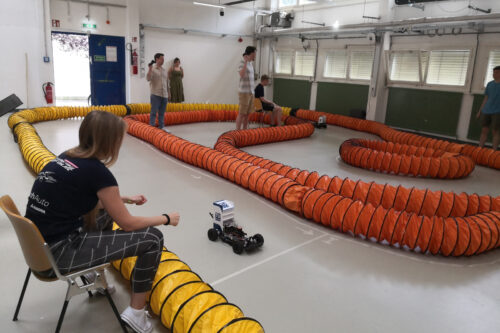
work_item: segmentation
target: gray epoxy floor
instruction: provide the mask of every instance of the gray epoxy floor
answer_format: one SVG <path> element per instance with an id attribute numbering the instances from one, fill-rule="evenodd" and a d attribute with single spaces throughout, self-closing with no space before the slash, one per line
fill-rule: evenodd
<path id="1" fill-rule="evenodd" d="M 445 258 L 412 253 L 365 241 L 324 228 L 290 213 L 273 203 L 208 172 L 185 164 L 158 151 L 154 147 L 128 135 L 124 141 L 119 160 L 112 168 L 123 194 L 145 194 L 149 201 L 144 207 L 130 207 L 134 215 L 151 215 L 176 210 L 181 213 L 181 223 L 177 228 L 161 226 L 166 238 L 166 246 L 174 252 L 205 280 L 243 310 L 244 314 L 260 321 L 269 332 L 497 332 L 500 325 L 500 251 L 496 251 L 470 258 Z M 460 192 L 500 195 L 500 172 L 479 167 L 466 179 L 455 181 L 443 181 L 378 174 L 345 165 L 338 157 L 338 147 L 343 140 L 353 137 L 376 138 L 366 134 L 335 127 L 317 131 L 311 138 L 244 148 L 248 152 L 311 171 L 370 181 Z M 62 282 L 44 283 L 31 279 L 18 322 L 14 323 L 11 318 L 27 270 L 14 232 L 3 213 L 0 217 L 0 248 L 5 273 L 0 276 L 2 302 L 0 306 L 0 332 L 50 332 L 54 330 L 66 288 Z M 253 255 L 236 256 L 226 244 L 210 242 L 205 235 L 210 225 L 209 213 L 213 200 L 228 199 L 235 202 L 237 221 L 251 234 L 259 232 L 265 236 L 265 246 Z M 0 194 L 10 194 L 23 212 L 34 177 L 25 165 L 6 124 L 7 117 L 3 115 L 0 119 L 1 155 Z M 65 332 L 119 332 L 119 328 L 105 299 L 79 296 L 71 300 L 63 327 Z M 46 146 L 56 154 L 77 144 L 77 132 L 80 120 L 62 120 L 37 124 L 36 128 Z M 204 123 L 172 126 L 172 134 L 212 147 L 220 133 L 233 129 L 233 123 Z M 107 274 L 118 288 L 114 298 L 120 311 L 128 304 L 128 285 L 113 269 Z M 155 332 L 167 331 L 155 318 Z"/>

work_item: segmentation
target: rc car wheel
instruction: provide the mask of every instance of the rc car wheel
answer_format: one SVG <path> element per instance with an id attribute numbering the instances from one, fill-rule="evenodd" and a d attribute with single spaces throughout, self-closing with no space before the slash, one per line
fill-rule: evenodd
<path id="1" fill-rule="evenodd" d="M 262 235 L 260 234 L 255 234 L 253 237 L 255 241 L 258 245 L 258 246 L 262 246 L 264 242 L 264 239 Z"/>
<path id="2" fill-rule="evenodd" d="M 244 248 L 244 244 L 245 243 L 236 241 L 232 244 L 233 252 L 237 254 L 241 254 L 243 252 Z"/>
<path id="3" fill-rule="evenodd" d="M 216 241 L 218 238 L 218 233 L 216 229 L 212 228 L 208 230 L 208 238 L 212 241 Z"/>

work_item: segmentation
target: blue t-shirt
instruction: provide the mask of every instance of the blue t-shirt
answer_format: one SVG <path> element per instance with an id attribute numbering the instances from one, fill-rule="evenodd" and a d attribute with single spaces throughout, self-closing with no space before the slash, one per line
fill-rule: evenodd
<path id="1" fill-rule="evenodd" d="M 482 111 L 482 113 L 487 114 L 491 114 L 500 113 L 500 81 L 498 84 L 494 81 L 490 81 L 487 85 L 486 89 L 485 90 L 485 95 L 489 97 Z"/>
<path id="2" fill-rule="evenodd" d="M 52 243 L 64 238 L 83 225 L 83 216 L 94 208 L 98 201 L 97 193 L 100 189 L 111 186 L 117 186 L 117 181 L 109 170 L 101 161 L 92 158 L 87 159 L 67 157 L 64 153 L 47 164 L 38 175 L 30 193 L 25 216 L 36 224 L 47 243 Z"/>

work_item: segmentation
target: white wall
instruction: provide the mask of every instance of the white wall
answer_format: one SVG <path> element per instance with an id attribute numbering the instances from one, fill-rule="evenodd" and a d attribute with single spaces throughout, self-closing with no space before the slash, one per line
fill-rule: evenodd
<path id="1" fill-rule="evenodd" d="M 51 19 L 56 19 L 60 21 L 60 28 L 50 28 L 55 31 L 86 33 L 117 36 L 125 36 L 126 30 L 126 8 L 116 7 L 107 7 L 91 5 L 89 10 L 87 4 L 74 2 L 69 1 L 69 10 L 68 7 L 68 1 L 62 0 L 51 0 Z M 106 0 L 106 2 L 121 5 L 127 5 L 127 1 L 123 0 Z M 83 28 L 82 23 L 91 23 L 97 25 L 96 29 L 91 29 Z M 109 24 L 106 23 L 107 19 L 107 9 L 109 9 Z M 90 11 L 90 20 L 86 17 Z"/>
<path id="2" fill-rule="evenodd" d="M 41 87 L 44 82 L 53 81 L 53 73 L 52 64 L 43 63 L 44 49 L 44 30 L 43 1 L 23 0 L 11 1 L 1 0 L 0 21 L 0 38 L 3 46 L 0 55 L 0 100 L 5 98 L 14 92 L 24 103 L 21 107 L 30 107 L 44 105 L 45 103 Z"/>
<path id="3" fill-rule="evenodd" d="M 246 46 L 255 44 L 252 37 L 243 37 L 243 42 L 238 42 L 238 36 L 229 36 L 223 37 L 191 32 L 185 33 L 161 29 L 145 28 L 145 59 L 147 64 L 151 60 L 156 52 L 164 53 L 168 67 L 175 57 L 179 57 L 185 73 L 183 82 L 186 102 L 229 103 L 237 103 L 237 88 L 238 82 L 237 67 Z M 191 2 L 175 0 L 149 0 L 140 2 L 140 22 L 144 24 L 175 28 L 179 28 L 237 35 L 251 35 L 254 27 L 254 21 L 253 11 L 240 9 L 226 8 L 225 15 L 221 17 L 217 8 L 194 6 Z M 133 81 L 131 88 L 136 99 L 131 102 L 149 102 L 149 85 L 145 78 Z"/>
<path id="4" fill-rule="evenodd" d="M 311 28 L 319 26 L 301 22 L 302 20 L 320 23 L 324 23 L 328 26 L 332 26 L 336 20 L 340 25 L 362 23 L 372 23 L 393 21 L 426 17 L 430 18 L 469 15 L 483 15 L 485 14 L 468 8 L 469 3 L 476 7 L 483 9 L 491 9 L 493 13 L 500 13 L 500 1 L 496 0 L 483 0 L 470 2 L 470 0 L 454 0 L 423 3 L 424 7 L 423 11 L 415 7 L 411 7 L 406 5 L 395 5 L 395 0 L 338 0 L 332 2 L 324 1 L 320 1 L 316 4 L 292 7 L 281 8 L 280 10 L 288 12 L 293 10 L 295 18 L 292 24 L 292 28 Z M 363 18 L 363 16 L 380 17 L 380 20 Z M 278 0 L 273 0 L 273 7 L 276 8 Z"/>
<path id="5" fill-rule="evenodd" d="M 15 92 L 25 103 L 23 107 L 32 107 L 45 105 L 41 86 L 44 82 L 53 81 L 53 65 L 42 62 L 45 53 L 43 3 L 50 7 L 47 35 L 51 32 L 50 19 L 59 19 L 61 23 L 60 31 L 82 31 L 81 23 L 86 20 L 87 5 L 70 2 L 69 16 L 66 0 L 1 0 L 0 20 L 0 37 L 5 46 L 0 56 L 0 78 L 0 100 Z M 192 33 L 182 34 L 146 28 L 146 61 L 156 52 L 164 52 L 168 59 L 179 56 L 187 73 L 184 82 L 187 101 L 236 103 L 236 87 L 238 79 L 235 68 L 245 45 L 261 45 L 250 38 L 244 38 L 243 43 L 238 43 L 236 37 L 222 38 Z M 253 5 L 226 8 L 224 17 L 219 16 L 219 9 L 194 6 L 191 1 L 177 0 L 106 0 L 106 2 L 126 6 L 127 8 L 109 7 L 110 25 L 106 24 L 106 7 L 90 6 L 90 17 L 98 26 L 93 33 L 124 36 L 127 43 L 132 41 L 132 37 L 139 37 L 139 23 L 231 34 L 247 35 L 253 32 Z M 469 0 L 442 1 L 437 3 L 425 3 L 425 11 L 403 6 L 394 6 L 394 0 L 366 1 L 360 0 L 352 6 L 307 6 L 295 8 L 296 18 L 294 24 L 298 28 L 312 26 L 300 23 L 302 19 L 332 24 L 338 16 L 340 24 L 363 23 L 373 21 L 361 18 L 362 14 L 382 17 L 382 21 L 403 19 L 426 16 L 433 17 L 479 14 L 466 8 Z M 149 89 L 146 80 L 138 75 L 131 75 L 127 51 L 126 65 L 127 91 L 127 102 L 149 102 Z M 269 59 L 270 40 L 262 42 L 262 59 L 261 74 L 268 73 Z M 475 6 L 500 12 L 500 1 L 494 0 L 473 1 Z M 476 69 L 484 65 L 486 51 L 481 50 L 487 44 L 499 44 L 492 40 L 480 47 Z M 267 7 L 272 0 L 262 0 L 255 3 L 255 8 Z M 479 72 L 478 76 L 474 76 L 474 82 L 478 82 L 483 74 Z M 321 41 L 320 50 L 330 43 Z M 474 84 L 472 90 L 479 93 L 478 85 Z M 265 94 L 271 98 L 271 86 Z M 52 59 L 50 43 L 47 52 Z M 139 48 L 139 42 L 133 44 L 133 48 Z M 322 70 L 318 65 L 318 73 Z M 431 41 L 437 43 L 437 38 Z"/>
<path id="6" fill-rule="evenodd" d="M 394 0 L 380 0 L 389 2 L 389 8 L 391 12 L 391 20 L 400 20 L 412 18 L 429 17 L 444 17 L 470 15 L 485 15 L 483 13 L 467 8 L 469 4 L 482 9 L 492 9 L 492 13 L 500 13 L 500 1 L 496 0 L 477 0 L 473 1 L 467 0 L 455 0 L 423 3 L 424 7 L 423 11 L 417 8 L 413 8 L 408 6 L 397 6 L 394 4 Z"/>
<path id="7" fill-rule="evenodd" d="M 292 28 L 310 28 L 319 27 L 317 25 L 306 23 L 302 23 L 303 20 L 318 23 L 325 23 L 326 26 L 332 26 L 337 20 L 340 25 L 362 23 L 379 22 L 376 20 L 362 18 L 363 15 L 367 16 L 376 17 L 380 15 L 379 6 L 379 0 L 365 0 L 357 0 L 348 5 L 340 3 L 338 4 L 329 4 L 329 2 L 319 2 L 321 3 L 282 9 L 285 11 L 292 10 L 294 11 L 294 19 L 292 23 Z"/>

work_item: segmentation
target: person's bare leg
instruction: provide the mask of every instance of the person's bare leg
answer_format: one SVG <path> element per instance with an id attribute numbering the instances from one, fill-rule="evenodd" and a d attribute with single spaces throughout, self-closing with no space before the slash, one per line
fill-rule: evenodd
<path id="1" fill-rule="evenodd" d="M 500 132 L 499 130 L 495 130 L 494 132 L 493 130 L 493 138 L 492 147 L 494 150 L 498 150 L 498 148 L 500 141 Z"/>
<path id="2" fill-rule="evenodd" d="M 249 117 L 248 115 L 244 115 L 243 117 L 242 115 L 242 125 L 243 129 L 247 129 L 248 127 L 248 121 Z"/>
<path id="3" fill-rule="evenodd" d="M 236 129 L 239 130 L 240 130 L 242 122 L 242 117 L 240 113 L 238 113 L 238 115 L 236 119 Z"/>
<path id="4" fill-rule="evenodd" d="M 278 109 L 274 108 L 271 115 L 271 123 L 272 127 L 273 125 L 275 126 L 279 126 L 279 123 L 277 115 L 277 110 Z"/>
<path id="5" fill-rule="evenodd" d="M 479 147 L 484 147 L 485 143 L 487 139 L 487 136 L 489 131 L 489 127 L 482 127 L 481 134 L 480 136 Z"/>
<path id="6" fill-rule="evenodd" d="M 147 292 L 143 292 L 145 293 L 132 293 L 131 298 L 130 306 L 135 309 L 137 310 L 141 310 L 145 308 L 146 304 L 146 300 Z"/>
<path id="7" fill-rule="evenodd" d="M 282 108 L 278 106 L 276 106 L 273 112 L 274 115 L 275 113 L 275 122 L 276 126 L 281 126 L 282 124 L 281 119 L 282 121 Z"/>

